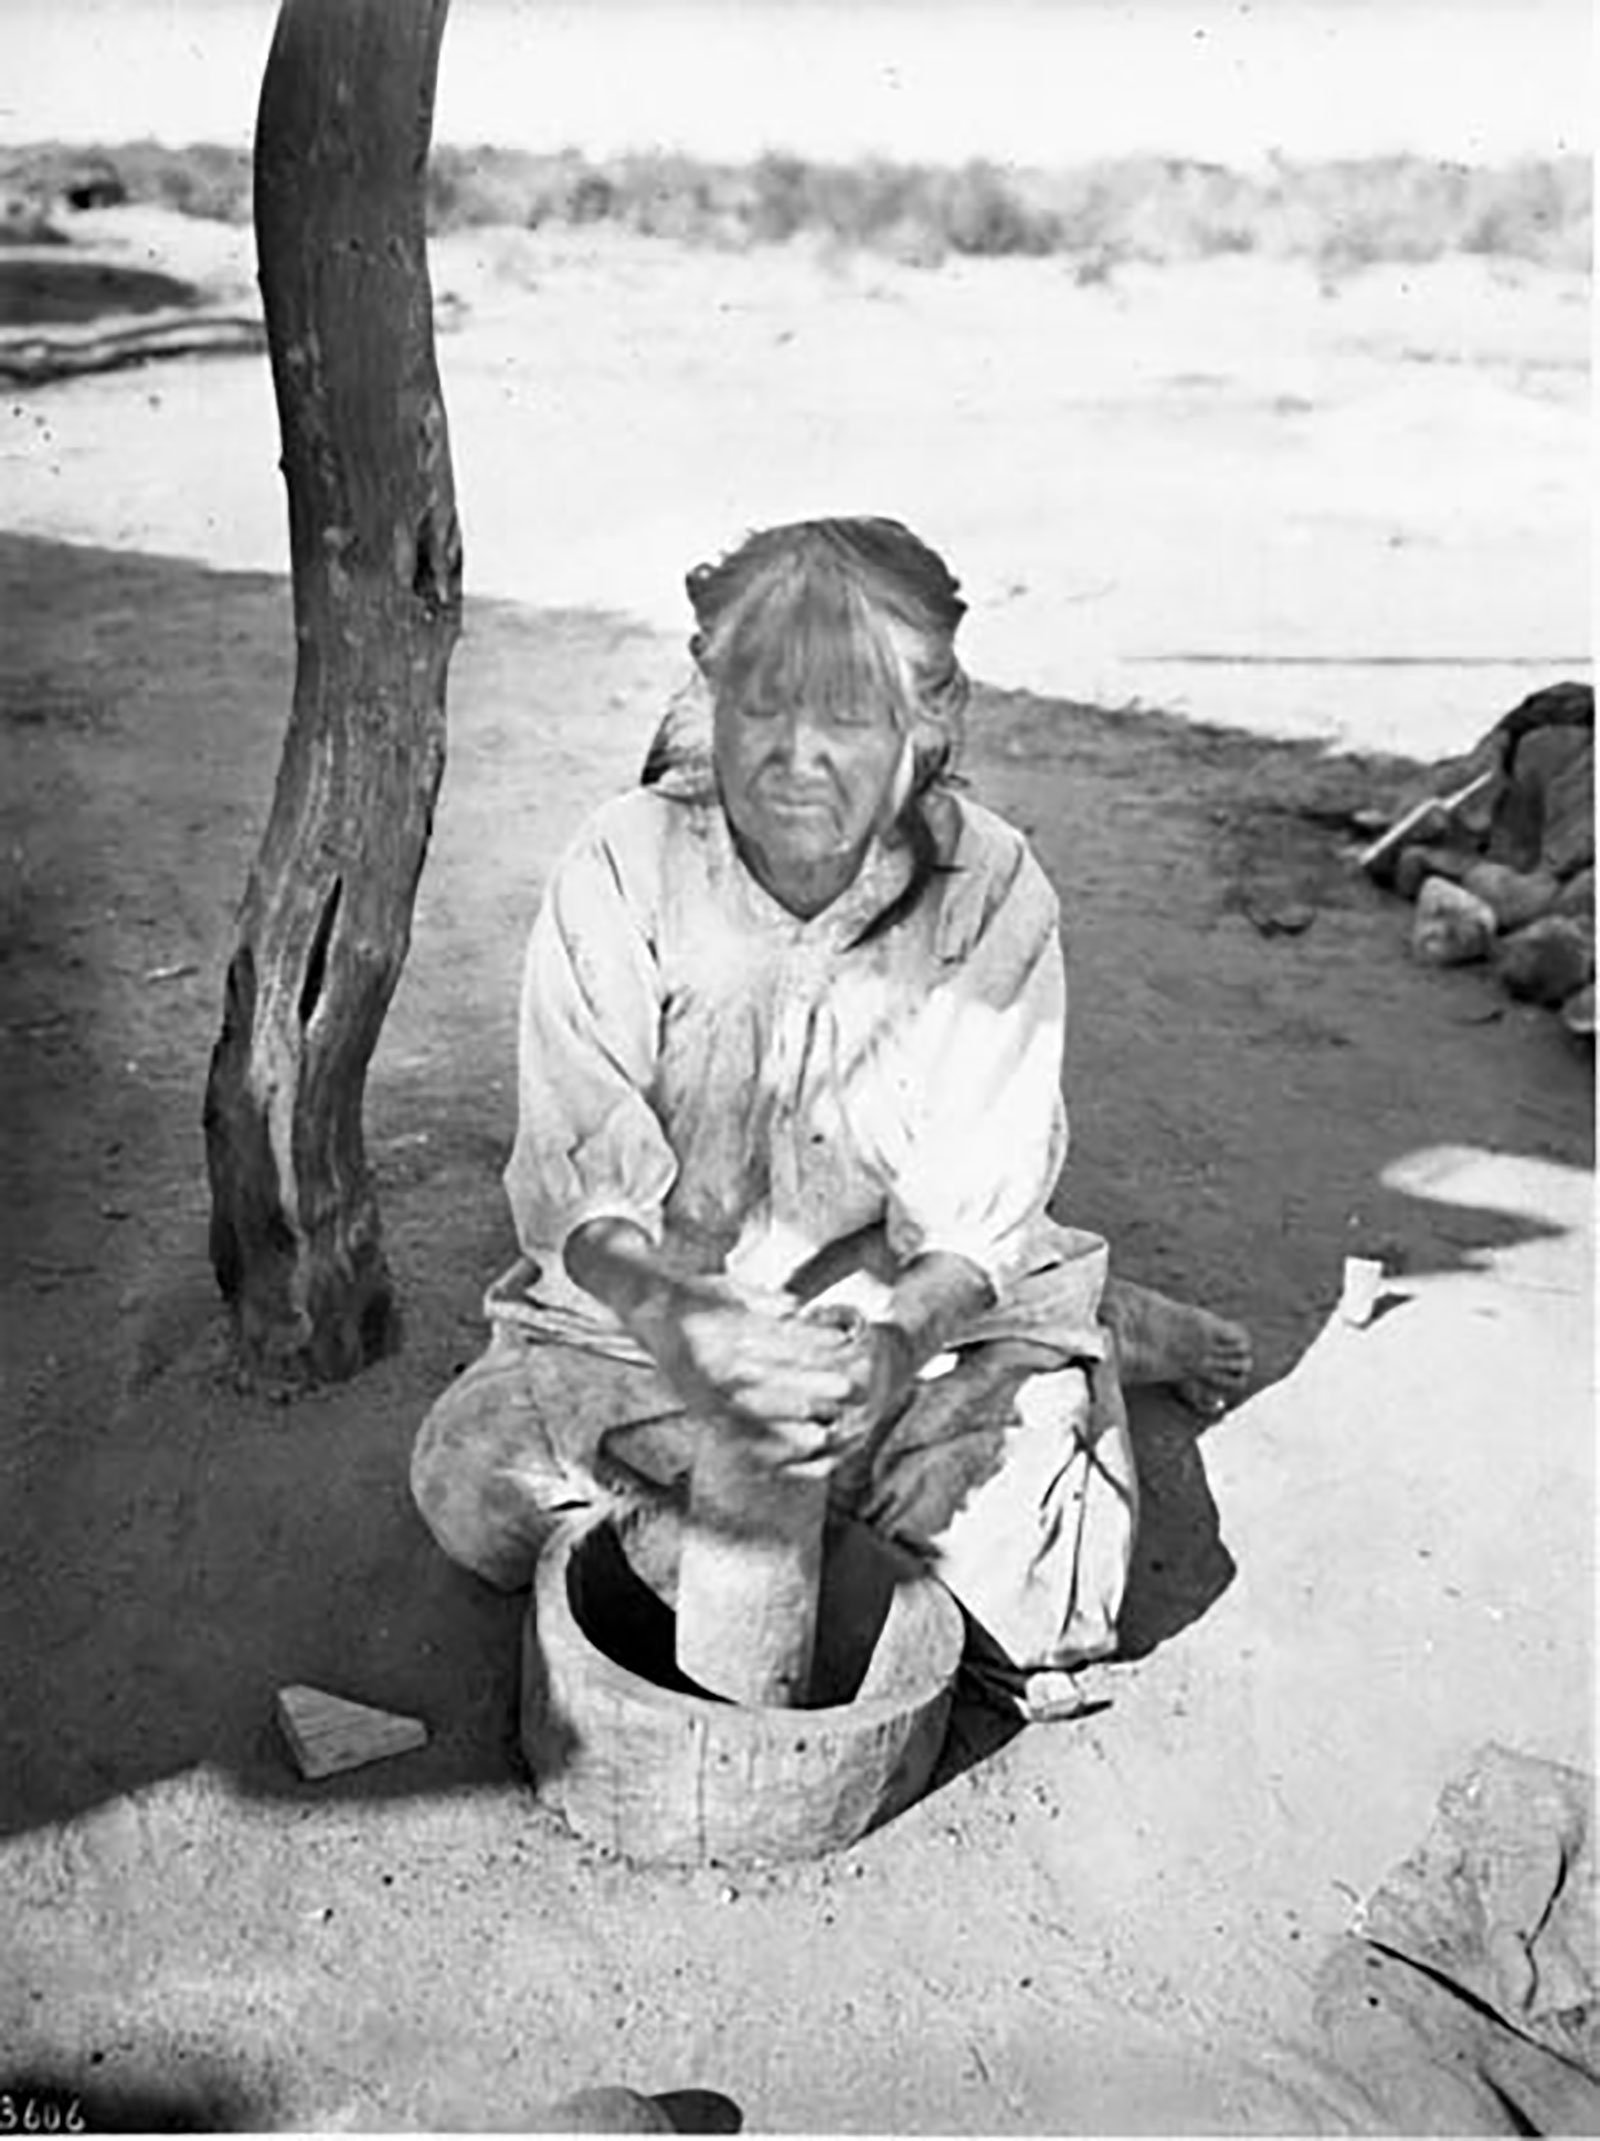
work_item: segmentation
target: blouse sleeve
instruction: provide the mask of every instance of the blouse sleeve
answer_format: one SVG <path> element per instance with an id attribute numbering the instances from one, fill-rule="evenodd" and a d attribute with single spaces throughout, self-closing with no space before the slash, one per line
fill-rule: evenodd
<path id="1" fill-rule="evenodd" d="M 1019 841 L 1009 873 L 971 942 L 946 968 L 907 1030 L 899 1083 L 906 1105 L 905 1132 L 887 1193 L 890 1246 L 901 1260 L 936 1251 L 956 1253 L 983 1271 L 999 1299 L 1025 1269 L 1067 1153 L 1067 1121 L 1061 1092 L 1066 1010 L 1065 974 L 1056 895 L 1031 853 Z"/>
<path id="2" fill-rule="evenodd" d="M 603 1215 L 631 1219 L 660 1241 L 663 1204 L 676 1176 L 676 1160 L 647 1097 L 659 1046 L 661 988 L 643 901 L 629 884 L 621 853 L 602 816 L 583 830 L 557 866 L 530 936 L 523 973 L 518 1050 L 518 1129 L 504 1180 L 523 1252 L 558 1250 L 577 1224 Z"/>

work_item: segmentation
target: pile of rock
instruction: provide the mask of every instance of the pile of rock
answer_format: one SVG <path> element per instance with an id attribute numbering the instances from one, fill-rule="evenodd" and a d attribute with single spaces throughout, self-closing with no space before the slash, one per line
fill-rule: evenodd
<path id="1" fill-rule="evenodd" d="M 1556 1009 L 1572 1034 L 1593 1041 L 1595 952 L 1594 701 L 1591 686 L 1566 682 L 1534 693 L 1495 725 L 1468 757 L 1431 769 L 1426 792 L 1360 858 L 1371 876 L 1417 904 L 1411 944 L 1417 957 L 1436 966 L 1487 960 L 1512 996 Z"/>

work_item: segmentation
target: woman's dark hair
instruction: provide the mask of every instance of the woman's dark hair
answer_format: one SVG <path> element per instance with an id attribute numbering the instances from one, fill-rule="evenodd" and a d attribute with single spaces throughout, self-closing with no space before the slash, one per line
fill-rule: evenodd
<path id="1" fill-rule="evenodd" d="M 890 830 L 906 844 L 912 866 L 906 886 L 855 938 L 858 946 L 884 934 L 915 909 L 931 881 L 949 866 L 928 808 L 933 789 L 954 779 L 970 685 L 954 651 L 954 636 L 967 607 L 944 560 L 901 523 L 881 517 L 801 521 L 758 532 L 723 560 L 691 571 L 685 584 L 698 626 L 689 646 L 714 698 L 765 695 L 781 701 L 804 695 L 819 706 L 878 698 L 909 736 L 911 775 Z"/>

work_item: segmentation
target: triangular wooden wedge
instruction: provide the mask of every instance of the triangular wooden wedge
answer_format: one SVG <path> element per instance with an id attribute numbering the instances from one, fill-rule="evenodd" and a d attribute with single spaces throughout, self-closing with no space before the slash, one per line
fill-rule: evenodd
<path id="1" fill-rule="evenodd" d="M 302 1776 L 312 1781 L 425 1746 L 428 1735 L 422 1721 L 351 1701 L 308 1686 L 296 1685 L 279 1689 L 275 1700 L 278 1722 Z"/>

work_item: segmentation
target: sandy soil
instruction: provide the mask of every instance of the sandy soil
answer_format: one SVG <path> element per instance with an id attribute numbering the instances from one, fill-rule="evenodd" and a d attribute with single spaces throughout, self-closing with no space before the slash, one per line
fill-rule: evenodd
<path id="1" fill-rule="evenodd" d="M 1465 747 L 1533 683 L 1586 671 L 1589 645 L 1588 279 L 1481 259 L 1379 266 L 1323 282 L 1310 267 L 1238 257 L 1181 269 L 1120 270 L 1107 285 L 1078 286 L 1069 262 L 951 261 L 938 271 L 797 247 L 737 254 L 697 251 L 605 231 L 461 233 L 432 248 L 444 374 L 474 591 L 514 601 L 616 609 L 680 635 L 682 572 L 754 525 L 820 511 L 893 511 L 954 559 L 973 600 L 968 656 L 979 674 L 1108 706 L 1140 703 L 1261 730 L 1432 757 Z M 271 388 L 262 363 L 109 377 L 1 414 L 8 526 L 249 569 L 280 570 L 285 542 Z M 79 216 L 73 231 L 134 262 L 182 273 L 229 302 L 253 301 L 250 236 L 150 210 Z"/>
<path id="2" fill-rule="evenodd" d="M 1148 1503 L 1126 1641 L 1097 1714 L 1003 1742 L 966 1716 L 937 1791 L 839 1860 L 752 1876 L 635 1869 L 575 1842 L 529 1796 L 512 1734 L 519 1610 L 442 1562 L 407 1503 L 404 1458 L 421 1410 L 479 1343 L 476 1296 L 511 1248 L 496 1177 L 508 1141 L 514 974 L 545 866 L 574 815 L 632 777 L 680 649 L 659 624 L 683 564 L 818 480 L 927 524 L 991 601 L 1006 569 L 1059 590 L 1113 557 L 1152 560 L 1189 630 L 1272 462 L 1242 385 L 1192 399 L 1169 380 L 1193 361 L 1144 340 L 1177 288 L 1129 297 L 1034 285 L 1061 338 L 1019 350 L 1024 286 L 1001 277 L 983 338 L 971 280 L 755 261 L 662 264 L 645 254 L 554 256 L 445 345 L 476 588 L 452 687 L 452 753 L 409 966 L 375 1064 L 368 1118 L 409 1343 L 353 1386 L 284 1408 L 236 1388 L 206 1268 L 199 1107 L 235 899 L 264 816 L 292 676 L 287 591 L 275 569 L 281 540 L 260 364 L 186 365 L 17 399 L 0 571 L 7 1154 L 5 1496 L 3 2080 L 54 2078 L 133 2123 L 516 2127 L 561 2090 L 601 2081 L 721 2090 L 761 2130 L 1250 2131 L 1382 2129 L 1382 2092 L 1322 2060 L 1310 2007 L 1316 1968 L 1349 1908 L 1419 1837 L 1441 1784 L 1484 1739 L 1580 1762 L 1592 1754 L 1591 1070 L 1550 1017 L 1504 1004 L 1481 972 L 1422 973 L 1404 955 L 1405 914 L 1350 874 L 1322 817 L 1377 777 L 1317 749 L 1037 696 L 1050 677 L 981 635 L 974 786 L 1028 828 L 1064 897 L 1076 1009 L 1067 1083 L 1076 1139 L 1061 1209 L 1111 1235 L 1122 1267 L 1251 1321 L 1267 1387 L 1205 1437 L 1159 1399 L 1136 1418 Z M 1552 442 L 1574 405 L 1507 385 L 1503 366 L 1567 365 L 1565 298 L 1543 290 L 1515 318 L 1530 340 L 1429 405 L 1447 459 L 1469 409 L 1520 412 L 1425 510 L 1463 532 L 1403 568 L 1383 629 L 1450 618 L 1536 656 L 1559 628 L 1578 509 Z M 427 1751 L 314 1788 L 297 1782 L 269 1726 L 273 1688 L 305 1679 L 426 1718 Z M 1380 638 L 1346 578 L 1358 514 L 1302 464 L 1312 605 L 1294 629 Z M 1351 356 L 1343 435 L 1381 470 L 1414 382 L 1400 350 Z M 1385 1314 L 1363 1333 L 1329 1319 L 1350 1249 L 1382 1253 L 1396 1277 Z M 1229 518 L 1199 546 L 1148 507 L 1155 483 Z M 713 292 L 733 309 L 717 398 L 695 365 Z M 583 363 L 532 372 L 528 333 L 557 325 Z M 1066 440 L 1101 442 L 1082 517 Z M 494 439 L 531 473 L 525 493 L 490 479 Z M 820 347 L 781 395 L 786 332 Z M 1136 396 L 1090 319 L 1145 364 Z M 1303 935 L 1270 928 L 1291 899 L 1316 909 Z M 777 429 L 790 474 L 754 449 Z"/>

